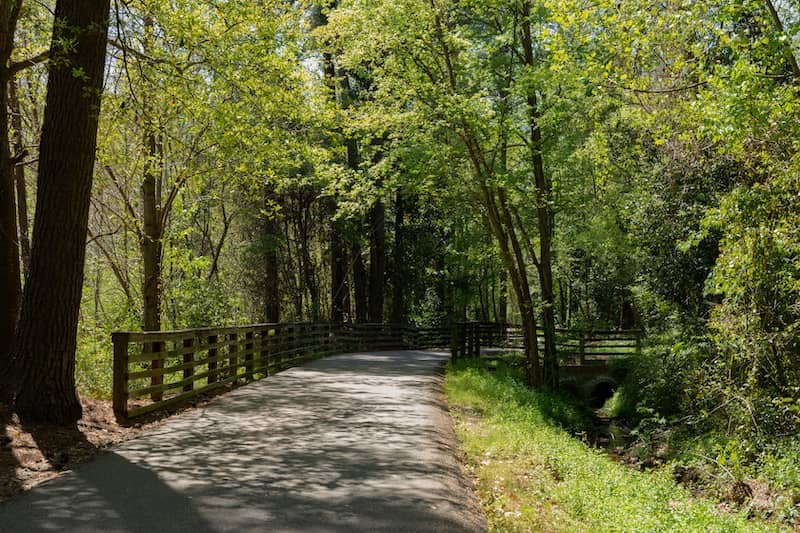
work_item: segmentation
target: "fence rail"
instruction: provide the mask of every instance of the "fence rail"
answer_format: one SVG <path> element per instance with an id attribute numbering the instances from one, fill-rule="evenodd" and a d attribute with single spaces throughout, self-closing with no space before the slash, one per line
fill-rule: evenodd
<path id="1" fill-rule="evenodd" d="M 419 327 L 390 324 L 285 323 L 248 325 L 239 327 L 207 328 L 157 332 L 116 332 L 112 334 L 114 354 L 113 404 L 115 415 L 122 421 L 176 404 L 223 387 L 232 387 L 265 377 L 312 359 L 343 352 L 398 349 L 449 348 L 454 357 L 480 354 L 480 346 L 515 348 L 523 346 L 521 327 L 513 325 L 470 322 L 437 327 Z M 576 358 L 580 363 L 631 354 L 639 349 L 639 332 L 606 331 L 576 332 L 557 330 L 557 347 L 562 359 Z"/>
<path id="2" fill-rule="evenodd" d="M 640 352 L 642 332 L 638 330 L 617 330 L 599 329 L 587 330 L 556 328 L 556 350 L 561 364 L 601 364 L 613 358 L 629 356 Z M 524 349 L 524 337 L 521 325 L 511 324 L 471 322 L 457 324 L 454 355 L 478 355 L 482 346 L 491 346 L 512 349 Z M 544 332 L 540 327 L 537 331 L 538 348 L 544 350 Z"/>
<path id="3" fill-rule="evenodd" d="M 113 332 L 114 360 L 113 406 L 118 419 L 123 420 L 139 416 L 223 387 L 232 387 L 265 377 L 309 360 L 348 351 L 450 347 L 450 327 L 424 328 L 386 324 L 339 325 L 316 323 L 279 323 L 220 328 L 209 328 L 156 332 Z"/>

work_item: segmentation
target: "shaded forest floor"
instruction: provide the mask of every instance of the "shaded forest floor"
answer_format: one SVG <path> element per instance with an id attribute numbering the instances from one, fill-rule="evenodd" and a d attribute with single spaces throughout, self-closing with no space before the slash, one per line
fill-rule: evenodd
<path id="1" fill-rule="evenodd" d="M 214 393 L 200 397 L 194 403 L 150 414 L 137 419 L 130 426 L 119 425 L 114 416 L 111 401 L 94 399 L 84 396 L 80 397 L 84 414 L 75 427 L 58 427 L 36 424 L 23 424 L 4 402 L 0 402 L 0 492 L 0 503 L 19 492 L 25 491 L 43 482 L 54 478 L 78 464 L 94 457 L 108 448 L 136 437 L 145 430 L 159 425 L 178 412 L 201 406 L 230 389 L 224 388 Z"/>
<path id="2" fill-rule="evenodd" d="M 30 488 L 44 481 L 54 478 L 61 472 L 100 453 L 103 449 L 134 437 L 141 432 L 142 425 L 124 427 L 117 424 L 112 411 L 111 402 L 82 397 L 83 416 L 75 427 L 69 428 L 42 425 L 22 424 L 18 416 L 10 411 L 6 404 L 0 402 L 0 423 L 4 429 L 0 436 L 0 502 L 16 493 Z"/>

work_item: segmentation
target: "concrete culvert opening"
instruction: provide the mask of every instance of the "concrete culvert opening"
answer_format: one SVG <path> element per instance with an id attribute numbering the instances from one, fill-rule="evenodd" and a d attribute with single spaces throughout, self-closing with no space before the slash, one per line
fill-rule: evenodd
<path id="1" fill-rule="evenodd" d="M 618 385 L 616 381 L 610 378 L 601 378 L 601 379 L 593 381 L 588 388 L 588 393 L 587 398 L 589 406 L 593 408 L 601 408 L 609 398 L 611 398 L 618 388 Z"/>

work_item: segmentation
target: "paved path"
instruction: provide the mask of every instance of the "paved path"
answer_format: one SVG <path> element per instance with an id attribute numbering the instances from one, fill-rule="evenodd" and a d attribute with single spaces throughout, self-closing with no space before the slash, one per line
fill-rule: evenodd
<path id="1" fill-rule="evenodd" d="M 304 365 L 233 391 L 201 409 L 186 412 L 156 430 L 116 448 L 66 474 L 0 506 L 0 531 L 158 532 L 163 531 L 292 531 L 315 532 L 362 531 L 480 531 L 485 527 L 454 454 L 452 428 L 441 397 L 439 369 L 446 355 L 427 351 L 405 351 L 339 355 Z"/>

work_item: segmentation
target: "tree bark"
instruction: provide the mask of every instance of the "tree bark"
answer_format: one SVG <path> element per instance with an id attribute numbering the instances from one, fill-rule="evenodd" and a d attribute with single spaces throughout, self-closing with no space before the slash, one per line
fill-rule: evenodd
<path id="1" fill-rule="evenodd" d="M 281 239 L 281 232 L 277 210 L 279 200 L 273 185 L 268 183 L 265 187 L 264 198 L 263 232 L 262 236 L 264 253 L 264 318 L 267 323 L 277 323 L 280 319 L 280 302 L 281 302 L 278 252 Z"/>
<path id="2" fill-rule="evenodd" d="M 29 221 L 27 206 L 27 187 L 25 179 L 25 167 L 21 161 L 16 161 L 14 168 L 16 191 L 19 243 L 24 275 L 26 276 L 29 270 L 30 256 Z M 25 154 L 24 141 L 22 130 L 21 108 L 17 92 L 16 80 L 12 80 L 8 85 L 12 127 L 14 131 L 14 140 L 13 140 L 15 159 L 21 157 Z"/>
<path id="3" fill-rule="evenodd" d="M 390 317 L 390 321 L 395 324 L 403 324 L 406 320 L 405 292 L 408 282 L 406 259 L 406 240 L 404 224 L 406 206 L 406 202 L 402 190 L 398 189 L 395 196 L 395 241 L 393 251 L 393 259 L 394 267 L 392 273 L 392 301 Z"/>
<path id="4" fill-rule="evenodd" d="M 542 303 L 542 325 L 544 333 L 543 377 L 544 385 L 557 390 L 559 382 L 558 362 L 555 346 L 555 330 L 554 295 L 552 269 L 551 242 L 553 231 L 553 214 L 551 204 L 552 197 L 550 184 L 545 175 L 542 151 L 543 147 L 539 118 L 539 110 L 536 91 L 529 87 L 527 96 L 528 118 L 530 133 L 532 163 L 537 196 L 536 201 L 540 248 L 538 268 Z M 529 2 L 522 2 L 522 40 L 524 64 L 533 67 L 534 61 Z"/>
<path id="5" fill-rule="evenodd" d="M 370 253 L 368 319 L 372 323 L 381 323 L 383 319 L 385 280 L 385 208 L 383 202 L 379 198 L 369 211 L 369 231 Z"/>
<path id="6" fill-rule="evenodd" d="M 310 312 L 311 321 L 316 322 L 319 320 L 321 311 L 320 291 L 315 270 L 315 265 L 312 258 L 311 251 L 311 239 L 310 230 L 311 220 L 310 211 L 313 200 L 313 195 L 301 191 L 301 203 L 299 233 L 301 264 L 304 285 L 309 294 Z"/>
<path id="7" fill-rule="evenodd" d="M 161 329 L 161 299 L 162 233 L 157 182 L 160 178 L 160 169 L 157 133 L 153 132 L 154 126 L 148 124 L 145 136 L 145 155 L 147 159 L 141 189 L 143 208 L 143 231 L 140 246 L 143 259 L 144 278 L 143 283 L 143 314 L 142 319 L 144 331 L 157 331 Z"/>
<path id="8" fill-rule="evenodd" d="M 346 297 L 349 291 L 346 274 L 346 251 L 344 241 L 342 234 L 342 222 L 334 219 L 331 223 L 330 256 L 331 254 L 331 291 L 332 295 L 331 320 L 334 323 L 341 323 L 344 321 Z M 335 213 L 335 204 L 330 207 Z"/>
<path id="9" fill-rule="evenodd" d="M 508 294 L 508 273 L 504 270 L 500 272 L 498 307 L 498 321 L 503 324 L 507 324 Z"/>
<path id="10" fill-rule="evenodd" d="M 367 273 L 362 254 L 362 248 L 358 231 L 353 237 L 351 242 L 352 272 L 353 288 L 355 304 L 355 320 L 358 324 L 367 322 L 368 313 L 367 286 Z"/>
<path id="11" fill-rule="evenodd" d="M 17 224 L 17 216 L 14 198 L 14 175 L 9 143 L 8 102 L 8 90 L 10 79 L 8 65 L 13 47 L 13 38 L 21 2 L 17 0 L 0 2 L 0 367 L 8 356 L 18 317 L 21 294 Z"/>
<path id="12" fill-rule="evenodd" d="M 25 288 L 20 319 L 12 347 L 12 374 L 16 388 L 15 408 L 20 417 L 27 420 L 66 424 L 74 423 L 81 415 L 81 407 L 75 389 L 74 377 L 77 328 L 84 269 L 88 218 L 101 98 L 110 0 L 83 2 L 59 0 L 56 5 L 50 57 L 57 60 L 51 61 L 40 147 L 38 184 L 30 272 Z"/>

